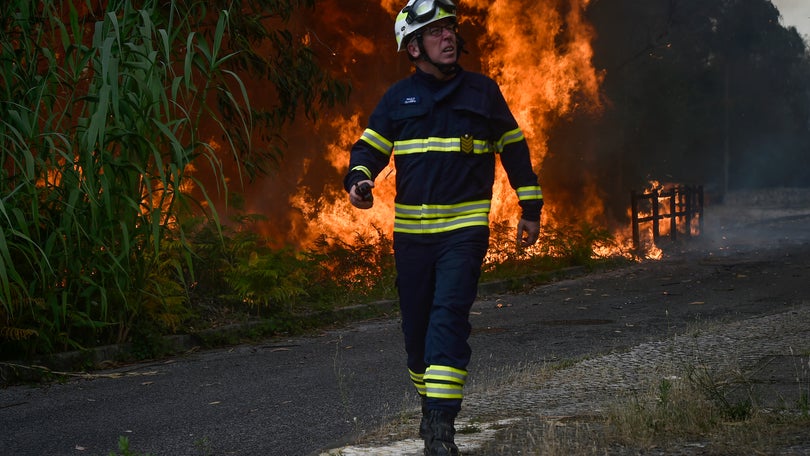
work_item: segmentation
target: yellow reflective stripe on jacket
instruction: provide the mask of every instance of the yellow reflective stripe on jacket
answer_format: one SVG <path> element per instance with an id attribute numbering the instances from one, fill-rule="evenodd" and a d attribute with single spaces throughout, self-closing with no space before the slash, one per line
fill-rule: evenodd
<path id="1" fill-rule="evenodd" d="M 525 139 L 522 131 L 519 127 L 515 129 L 507 132 L 502 136 L 498 142 L 498 150 L 501 152 L 506 145 L 514 143 L 519 142 Z"/>
<path id="2" fill-rule="evenodd" d="M 432 152 L 461 152 L 461 138 L 447 138 L 431 137 L 426 139 L 414 139 L 402 141 L 396 141 L 394 144 L 394 155 L 402 155 Z M 479 154 L 494 153 L 492 145 L 489 141 L 473 139 L 473 149 L 470 153 Z"/>
<path id="3" fill-rule="evenodd" d="M 377 150 L 386 155 L 390 156 L 393 146 L 391 142 L 373 130 L 367 128 L 362 134 L 360 139 L 367 143 L 373 147 Z"/>
<path id="4" fill-rule="evenodd" d="M 357 166 L 353 168 L 349 171 L 359 171 L 365 174 L 368 178 L 368 179 L 372 179 L 371 171 L 366 167 L 364 166 Z"/>
<path id="5" fill-rule="evenodd" d="M 394 232 L 416 234 L 424 234 L 439 233 L 472 226 L 489 226 L 488 213 L 475 213 L 458 217 L 434 219 L 406 219 L 396 218 L 394 224 Z"/>
<path id="6" fill-rule="evenodd" d="M 486 213 L 490 212 L 491 204 L 491 200 L 480 200 L 449 205 L 415 205 L 395 204 L 395 217 L 407 219 L 434 219 L 455 217 L 468 214 L 477 213 Z"/>
<path id="7" fill-rule="evenodd" d="M 519 201 L 538 200 L 542 200 L 543 196 L 542 191 L 540 186 L 529 186 L 525 187 L 520 187 L 516 189 L 517 194 Z"/>

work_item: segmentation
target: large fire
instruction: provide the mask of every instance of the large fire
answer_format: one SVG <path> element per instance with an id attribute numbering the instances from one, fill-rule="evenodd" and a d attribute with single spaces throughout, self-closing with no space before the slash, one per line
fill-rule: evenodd
<path id="1" fill-rule="evenodd" d="M 392 232 L 395 170 L 392 163 L 376 180 L 374 208 L 365 212 L 351 207 L 342 187 L 342 179 L 348 164 L 348 150 L 361 134 L 370 113 L 388 86 L 408 74 L 411 66 L 405 55 L 396 53 L 393 35 L 393 18 L 405 0 L 379 0 L 379 4 L 352 0 L 324 0 L 312 17 L 302 18 L 303 36 L 334 70 L 344 72 L 353 82 L 351 106 L 301 130 L 300 125 L 290 132 L 290 152 L 281 173 L 257 184 L 257 189 L 250 191 L 248 210 L 267 214 L 272 221 L 262 229 L 268 237 L 306 246 L 322 233 L 349 242 L 359 234 L 370 234 L 376 228 Z M 563 118 L 575 109 L 600 109 L 600 76 L 591 63 L 593 31 L 583 16 L 589 0 L 562 0 L 538 2 L 534 0 L 465 0 L 459 2 L 460 34 L 468 43 L 469 54 L 462 56 L 461 63 L 465 68 L 487 74 L 498 82 L 528 140 L 541 185 L 567 177 L 544 174 L 543 166 L 547 153 L 548 132 L 555 119 Z M 517 200 L 499 166 L 491 221 L 515 226 L 519 217 Z M 602 216 L 604 205 L 594 188 L 582 188 L 589 202 L 574 215 L 579 221 L 594 222 Z M 543 214 L 543 224 L 553 223 L 568 208 L 546 191 L 547 202 Z M 263 195 L 279 195 L 275 198 L 256 197 Z"/>

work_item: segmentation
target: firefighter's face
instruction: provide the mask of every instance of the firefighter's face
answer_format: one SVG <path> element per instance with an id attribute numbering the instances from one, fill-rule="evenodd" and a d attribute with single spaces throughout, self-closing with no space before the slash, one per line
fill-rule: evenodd
<path id="1" fill-rule="evenodd" d="M 422 31 L 424 49 L 430 59 L 437 64 L 452 64 L 456 63 L 458 57 L 456 28 L 456 24 L 453 18 L 448 18 L 426 25 Z M 415 57 L 419 57 L 420 50 L 414 40 L 408 47 L 409 52 Z"/>

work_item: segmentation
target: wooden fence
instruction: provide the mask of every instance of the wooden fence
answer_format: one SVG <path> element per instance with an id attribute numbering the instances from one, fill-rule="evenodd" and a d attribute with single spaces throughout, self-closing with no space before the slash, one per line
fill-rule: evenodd
<path id="1" fill-rule="evenodd" d="M 640 247 L 641 239 L 641 230 L 640 225 L 648 222 L 652 224 L 652 230 L 653 242 L 658 242 L 661 237 L 661 221 L 668 222 L 668 237 L 674 241 L 680 233 L 688 237 L 700 234 L 703 230 L 704 218 L 703 214 L 704 196 L 702 186 L 694 186 L 677 185 L 667 188 L 654 190 L 642 193 L 631 191 L 633 248 L 637 251 Z"/>

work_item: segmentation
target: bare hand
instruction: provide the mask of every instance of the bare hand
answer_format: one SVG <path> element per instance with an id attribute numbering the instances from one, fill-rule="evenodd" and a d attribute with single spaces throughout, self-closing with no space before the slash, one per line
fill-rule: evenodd
<path id="1" fill-rule="evenodd" d="M 517 241 L 518 245 L 525 248 L 535 244 L 539 237 L 540 229 L 540 225 L 539 221 L 533 222 L 521 218 L 517 227 Z"/>
<path id="2" fill-rule="evenodd" d="M 368 183 L 373 189 L 374 183 L 370 180 L 363 180 L 352 186 L 350 190 L 349 195 L 350 203 L 354 206 L 360 209 L 370 209 L 373 205 L 373 200 L 369 200 L 365 199 L 357 193 L 357 189 L 358 185 L 364 183 Z"/>

